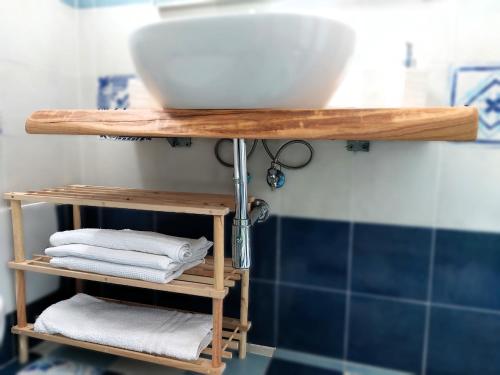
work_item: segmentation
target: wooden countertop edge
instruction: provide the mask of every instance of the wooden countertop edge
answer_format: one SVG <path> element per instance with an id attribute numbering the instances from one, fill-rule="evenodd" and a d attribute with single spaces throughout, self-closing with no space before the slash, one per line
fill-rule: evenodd
<path id="1" fill-rule="evenodd" d="M 290 139 L 294 138 L 309 139 L 366 140 L 402 140 L 427 141 L 438 140 L 461 141 L 472 141 L 476 139 L 478 123 L 478 110 L 473 107 L 429 107 L 427 108 L 362 108 L 272 110 L 264 109 L 249 110 L 245 109 L 191 110 L 169 109 L 164 110 L 144 109 L 116 110 L 44 110 L 35 112 L 26 120 L 26 131 L 31 134 L 109 135 L 149 137 L 177 137 L 275 139 Z"/>

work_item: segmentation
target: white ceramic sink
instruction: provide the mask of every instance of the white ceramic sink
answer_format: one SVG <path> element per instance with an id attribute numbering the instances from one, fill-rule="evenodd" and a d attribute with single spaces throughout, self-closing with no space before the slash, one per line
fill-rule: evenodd
<path id="1" fill-rule="evenodd" d="M 353 50 L 355 35 L 350 27 L 331 19 L 308 15 L 280 13 L 256 13 L 182 18 L 162 21 L 142 27 L 131 36 L 130 44 L 132 56 L 138 73 L 146 86 L 163 107 L 167 108 L 320 108 L 326 105 L 337 87 Z"/>

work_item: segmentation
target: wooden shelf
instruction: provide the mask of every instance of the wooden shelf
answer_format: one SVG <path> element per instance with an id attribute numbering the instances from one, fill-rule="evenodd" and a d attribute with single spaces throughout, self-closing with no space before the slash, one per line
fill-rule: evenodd
<path id="1" fill-rule="evenodd" d="M 93 273 L 54 267 L 49 263 L 51 257 L 39 255 L 32 259 L 19 262 L 11 261 L 8 264 L 9 268 L 13 269 L 78 279 L 149 289 L 213 298 L 224 298 L 228 292 L 228 287 L 235 287 L 235 280 L 240 280 L 241 276 L 237 270 L 231 267 L 226 265 L 224 272 L 224 282 L 225 286 L 223 290 L 216 290 L 213 286 L 214 282 L 213 273 L 213 264 L 207 263 L 199 265 L 183 273 L 182 275 L 168 283 L 163 284 L 127 278 L 111 276 Z M 227 264 L 232 260 L 227 259 Z"/>
<path id="2" fill-rule="evenodd" d="M 4 193 L 4 198 L 8 200 L 16 200 L 34 202 L 47 202 L 63 204 L 72 204 L 105 207 L 124 208 L 168 212 L 210 215 L 225 215 L 234 209 L 235 204 L 233 195 L 191 193 L 179 192 L 167 192 L 150 190 L 84 185 L 70 185 L 61 187 L 25 192 L 14 192 Z"/>
<path id="3" fill-rule="evenodd" d="M 124 136 L 172 137 L 233 138 L 260 139 L 294 139 L 379 140 L 428 140 L 471 141 L 476 139 L 478 120 L 477 109 L 470 107 L 439 107 L 433 108 L 366 109 L 264 110 L 178 110 L 174 109 L 158 110 L 151 109 L 111 110 L 47 110 L 34 112 L 26 121 L 26 132 L 33 134 L 113 135 Z"/>
<path id="4" fill-rule="evenodd" d="M 237 270 L 232 267 L 231 259 L 224 259 L 224 218 L 235 206 L 232 195 L 169 192 L 112 187 L 81 185 L 71 185 L 56 188 L 33 191 L 5 193 L 5 199 L 10 200 L 13 233 L 14 261 L 9 262 L 9 267 L 15 270 L 17 319 L 18 325 L 13 328 L 13 332 L 19 334 L 19 361 L 24 364 L 28 359 L 28 337 L 32 337 L 128 357 L 206 374 L 221 374 L 225 367 L 222 358 L 231 358 L 232 354 L 228 349 L 238 349 L 240 358 L 245 358 L 247 351 L 247 332 L 250 327 L 248 319 L 249 270 Z M 43 255 L 35 255 L 32 260 L 25 257 L 22 201 L 35 202 L 46 202 L 72 205 L 74 229 L 81 229 L 81 206 L 112 207 L 166 212 L 187 213 L 212 216 L 213 224 L 213 257 L 206 257 L 205 262 L 187 271 L 171 282 L 163 284 L 54 267 L 50 265 L 50 257 Z M 83 280 L 87 280 L 212 298 L 213 336 L 211 346 L 203 352 L 212 359 L 201 359 L 190 362 L 79 341 L 56 335 L 46 335 L 34 332 L 32 326 L 27 324 L 25 271 L 76 278 L 76 292 L 82 292 L 84 288 Z M 240 320 L 223 318 L 223 300 L 235 283 L 241 279 Z"/>
<path id="5" fill-rule="evenodd" d="M 211 359 L 213 352 L 212 341 L 206 349 L 202 351 L 202 355 L 206 357 L 191 361 L 180 360 L 172 357 L 163 356 L 145 353 L 89 342 L 72 339 L 61 335 L 57 335 L 35 332 L 32 324 L 27 324 L 25 327 L 13 326 L 11 332 L 18 335 L 54 342 L 59 344 L 68 345 L 101 352 L 158 364 L 195 372 L 203 374 L 220 374 L 224 371 L 225 365 L 223 362 L 220 367 L 216 368 L 212 366 Z M 222 320 L 222 331 L 221 354 L 223 358 L 232 358 L 233 353 L 229 350 L 239 350 L 242 337 L 251 329 L 251 322 L 248 322 L 246 326 L 242 325 L 239 320 L 234 318 L 224 317 Z M 106 298 L 101 299 L 115 303 L 161 309 L 167 310 L 168 308 Z"/>

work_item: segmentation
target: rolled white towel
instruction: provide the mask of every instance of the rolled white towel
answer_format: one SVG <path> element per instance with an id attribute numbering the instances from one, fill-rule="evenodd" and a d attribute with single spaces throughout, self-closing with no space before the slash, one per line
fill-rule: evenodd
<path id="1" fill-rule="evenodd" d="M 81 244 L 71 244 L 52 247 L 45 249 L 45 254 L 54 257 L 69 257 L 67 256 L 78 257 L 93 260 L 98 260 L 107 262 L 155 269 L 167 271 L 176 271 L 180 267 L 182 263 L 174 261 L 170 257 L 163 255 L 159 255 L 136 251 L 122 250 L 113 249 Z M 190 260 L 193 261 L 204 259 L 207 254 L 208 249 L 212 246 L 208 241 L 205 246 L 198 251 L 194 252 Z"/>
<path id="2" fill-rule="evenodd" d="M 57 303 L 47 308 L 37 319 L 34 325 L 34 331 L 51 334 L 59 334 L 74 339 L 159 355 L 169 356 L 185 360 L 194 360 L 198 358 L 201 351 L 208 346 L 212 337 L 212 319 L 210 315 L 189 313 L 138 306 L 133 306 L 105 301 L 83 294 L 78 294 L 72 298 Z"/>
<path id="3" fill-rule="evenodd" d="M 213 244 L 204 237 L 197 239 L 191 239 L 166 235 L 154 232 L 127 230 L 119 230 L 103 229 L 85 228 L 54 233 L 50 238 L 50 245 L 57 246 L 72 244 L 82 244 L 122 250 L 137 251 L 153 254 L 161 255 L 165 255 L 177 262 L 187 263 L 199 258 L 198 253 L 206 248 L 207 244 L 211 245 Z"/>
<path id="4" fill-rule="evenodd" d="M 113 276 L 142 280 L 157 283 L 167 283 L 178 277 L 187 270 L 203 262 L 201 259 L 190 263 L 178 263 L 178 269 L 167 271 L 144 267 L 140 267 L 129 265 L 120 264 L 69 256 L 64 257 L 53 257 L 49 263 L 55 267 L 94 273 Z"/>

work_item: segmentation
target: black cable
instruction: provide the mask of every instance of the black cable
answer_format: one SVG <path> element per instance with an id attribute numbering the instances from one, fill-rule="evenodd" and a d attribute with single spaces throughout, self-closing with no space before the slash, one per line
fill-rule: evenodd
<path id="1" fill-rule="evenodd" d="M 266 140 L 262 140 L 262 143 L 266 152 L 273 162 L 283 168 L 290 169 L 300 169 L 305 167 L 310 164 L 313 158 L 314 154 L 314 149 L 310 143 L 303 140 L 292 140 L 287 142 L 281 146 L 279 148 L 275 156 L 271 151 L 268 146 Z M 285 150 L 288 147 L 293 144 L 302 144 L 306 146 L 309 150 L 309 157 L 304 163 L 296 165 L 290 165 L 283 162 L 279 161 L 279 157 Z"/>
<path id="2" fill-rule="evenodd" d="M 291 140 L 280 146 L 275 156 L 270 149 L 266 140 L 261 140 L 264 148 L 267 154 L 271 159 L 274 163 L 286 169 L 300 169 L 305 167 L 310 164 L 313 158 L 314 154 L 314 150 L 311 144 L 303 140 Z M 308 148 L 309 152 L 309 157 L 304 163 L 297 165 L 290 165 L 286 163 L 279 161 L 279 158 L 284 151 L 293 144 L 303 144 Z M 216 143 L 214 147 L 214 152 L 215 156 L 219 163 L 227 167 L 233 167 L 233 163 L 227 162 L 223 160 L 220 154 L 220 148 L 224 142 L 232 142 L 232 139 L 219 139 Z M 251 157 L 255 150 L 258 142 L 258 140 L 254 140 L 250 149 L 247 154 L 247 160 Z"/>
<path id="3" fill-rule="evenodd" d="M 232 167 L 235 165 L 232 163 L 224 161 L 220 155 L 220 149 L 221 145 L 225 142 L 234 142 L 230 139 L 219 139 L 216 143 L 214 147 L 214 151 L 216 159 L 223 165 L 227 167 Z M 247 153 L 247 160 L 251 157 L 255 150 L 258 142 L 258 140 L 254 140 L 252 145 L 250 149 Z"/>

